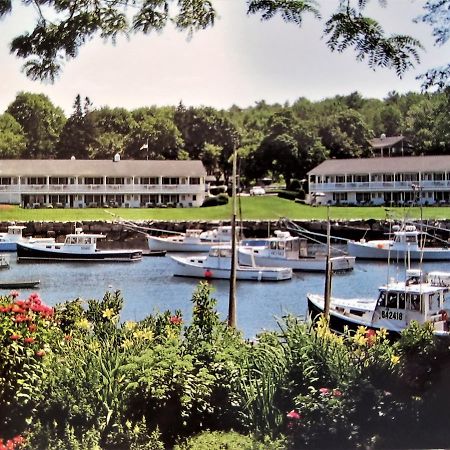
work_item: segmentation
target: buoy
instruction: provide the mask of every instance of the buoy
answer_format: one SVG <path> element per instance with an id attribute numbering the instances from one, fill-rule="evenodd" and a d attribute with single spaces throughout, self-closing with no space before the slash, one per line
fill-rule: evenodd
<path id="1" fill-rule="evenodd" d="M 204 273 L 205 278 L 211 278 L 213 274 L 212 271 L 211 271 L 208 269 L 206 269 Z"/>

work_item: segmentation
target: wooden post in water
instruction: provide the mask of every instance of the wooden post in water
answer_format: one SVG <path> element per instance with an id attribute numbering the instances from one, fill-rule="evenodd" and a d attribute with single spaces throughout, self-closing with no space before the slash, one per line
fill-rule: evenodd
<path id="1" fill-rule="evenodd" d="M 235 147 L 233 153 L 232 178 L 232 216 L 231 220 L 232 234 L 231 248 L 232 247 L 230 280 L 229 297 L 228 326 L 232 327 L 236 327 L 236 272 L 237 256 L 236 233 L 236 163 L 237 156 Z"/>

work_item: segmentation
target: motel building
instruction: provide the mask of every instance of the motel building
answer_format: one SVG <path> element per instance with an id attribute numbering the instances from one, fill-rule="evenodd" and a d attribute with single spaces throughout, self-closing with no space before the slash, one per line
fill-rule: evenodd
<path id="1" fill-rule="evenodd" d="M 102 207 L 108 206 L 137 208 L 158 206 L 187 207 L 196 207 L 201 206 L 205 198 L 207 187 L 205 182 L 206 171 L 201 161 L 182 160 L 121 160 L 119 155 L 115 155 L 114 160 L 78 160 L 73 157 L 69 160 L 0 160 L 0 204 L 16 204 L 26 208 L 52 207 L 67 208 Z"/>
<path id="2" fill-rule="evenodd" d="M 450 155 L 441 155 L 437 156 L 414 156 L 378 157 L 355 159 L 333 159 L 324 161 L 308 173 L 309 191 L 307 202 L 311 204 L 332 205 L 403 205 L 415 203 L 425 205 L 450 204 Z"/>

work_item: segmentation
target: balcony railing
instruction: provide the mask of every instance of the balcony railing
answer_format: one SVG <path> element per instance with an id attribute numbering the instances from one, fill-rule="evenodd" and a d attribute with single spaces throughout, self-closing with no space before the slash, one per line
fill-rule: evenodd
<path id="1" fill-rule="evenodd" d="M 397 190 L 399 191 L 412 190 L 412 185 L 418 185 L 423 190 L 445 190 L 450 189 L 450 180 L 444 180 L 440 181 L 425 181 L 419 182 L 415 181 L 369 182 L 327 183 L 310 183 L 309 189 L 311 193 L 320 191 L 327 192 L 348 192 L 365 190 L 363 191 L 386 191 Z"/>
<path id="2" fill-rule="evenodd" d="M 115 194 L 119 193 L 130 194 L 163 194 L 167 193 L 188 194 L 195 194 L 205 192 L 205 185 L 201 184 L 191 185 L 186 184 L 170 185 L 147 185 L 127 184 L 119 185 L 115 184 L 101 185 L 96 184 L 94 185 L 74 184 L 60 185 L 53 184 L 45 185 L 21 185 L 15 184 L 13 185 L 0 185 L 0 193 L 23 194 Z"/>

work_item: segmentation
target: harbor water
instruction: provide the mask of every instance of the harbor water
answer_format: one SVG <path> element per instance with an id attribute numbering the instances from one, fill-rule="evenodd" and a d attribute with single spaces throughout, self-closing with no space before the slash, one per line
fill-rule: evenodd
<path id="1" fill-rule="evenodd" d="M 186 322 L 190 321 L 192 308 L 191 297 L 199 282 L 197 279 L 173 277 L 173 262 L 169 256 L 161 257 L 144 257 L 142 261 L 130 263 L 17 263 L 15 253 L 10 253 L 10 268 L 0 270 L 0 281 L 41 280 L 38 288 L 20 290 L 21 297 L 26 297 L 32 292 L 38 292 L 45 303 L 52 305 L 77 298 L 86 299 L 101 299 L 106 292 L 120 290 L 124 298 L 124 308 L 121 316 L 121 320 L 140 320 L 153 313 L 157 312 L 181 310 Z M 306 293 L 324 293 L 324 273 L 302 273 L 296 272 L 291 280 L 280 282 L 237 281 L 237 325 L 246 338 L 253 338 L 264 329 L 277 329 L 277 318 L 290 314 L 306 317 L 307 311 Z M 377 295 L 379 285 L 386 283 L 389 278 L 403 279 L 405 271 L 404 264 L 389 265 L 385 262 L 367 262 L 357 261 L 353 271 L 334 275 L 332 285 L 332 295 L 338 297 L 355 297 L 372 298 Z M 217 309 L 222 319 L 226 319 L 228 308 L 229 282 L 225 280 L 210 280 L 214 288 L 213 297 L 217 299 Z M 437 270 L 450 272 L 450 263 L 444 262 L 423 263 L 423 270 L 428 271 Z M 12 289 L 0 290 L 1 295 L 8 294 Z"/>

